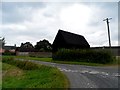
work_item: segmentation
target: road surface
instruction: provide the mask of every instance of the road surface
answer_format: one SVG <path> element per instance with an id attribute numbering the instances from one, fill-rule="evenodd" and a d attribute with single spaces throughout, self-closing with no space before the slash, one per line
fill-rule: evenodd
<path id="1" fill-rule="evenodd" d="M 100 67 L 92 66 L 78 65 L 62 64 L 47 62 L 40 61 L 30 60 L 30 61 L 45 65 L 56 67 L 65 74 L 68 78 L 70 82 L 70 88 L 117 88 L 119 87 L 118 82 L 119 80 L 118 79 L 120 76 L 120 74 L 118 72 L 118 68 L 116 67 Z"/>

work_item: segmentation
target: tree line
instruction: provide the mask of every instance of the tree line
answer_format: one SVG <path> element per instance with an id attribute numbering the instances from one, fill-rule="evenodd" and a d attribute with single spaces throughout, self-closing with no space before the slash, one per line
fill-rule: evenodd
<path id="1" fill-rule="evenodd" d="M 46 52 L 52 51 L 52 45 L 48 40 L 44 39 L 42 40 L 40 40 L 40 41 L 36 43 L 37 44 L 33 46 L 30 42 L 21 43 L 20 48 L 36 49 L 34 50 L 38 51 L 48 51 Z M 5 38 L 3 37 L 4 38 L 0 37 L 0 47 L 4 47 L 5 43 Z"/>
<path id="2" fill-rule="evenodd" d="M 39 43 L 38 41 L 34 47 L 30 42 L 22 43 L 21 44 L 20 48 L 29 48 L 29 49 L 33 48 L 37 51 L 48 51 L 46 52 L 52 51 L 52 45 L 48 40 L 44 39 L 45 40 L 40 40 Z"/>

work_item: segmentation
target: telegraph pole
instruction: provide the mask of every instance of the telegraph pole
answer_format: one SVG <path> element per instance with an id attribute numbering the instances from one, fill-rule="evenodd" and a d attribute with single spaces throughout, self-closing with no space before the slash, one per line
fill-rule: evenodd
<path id="1" fill-rule="evenodd" d="M 113 18 L 107 18 L 102 21 L 106 21 L 108 30 L 108 34 L 109 42 L 109 46 L 111 49 L 111 44 L 110 35 L 109 24 L 109 20 Z"/>

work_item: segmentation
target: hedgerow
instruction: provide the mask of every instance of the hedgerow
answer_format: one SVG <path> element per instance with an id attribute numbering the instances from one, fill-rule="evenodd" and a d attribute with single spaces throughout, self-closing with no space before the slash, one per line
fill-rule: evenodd
<path id="1" fill-rule="evenodd" d="M 113 58 L 111 53 L 105 50 L 98 50 L 84 49 L 66 49 L 62 48 L 64 49 L 60 49 L 55 53 L 53 53 L 53 60 L 68 61 L 73 61 L 86 62 L 95 63 L 99 63 L 104 64 L 113 62 Z"/>

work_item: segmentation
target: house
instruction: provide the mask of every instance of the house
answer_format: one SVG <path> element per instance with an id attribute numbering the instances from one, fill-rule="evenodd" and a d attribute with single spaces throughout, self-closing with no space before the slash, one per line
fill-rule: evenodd
<path id="1" fill-rule="evenodd" d="M 2 48 L 6 51 L 12 52 L 15 53 L 16 46 L 5 46 Z"/>
<path id="2" fill-rule="evenodd" d="M 75 49 L 90 48 L 90 46 L 86 39 L 81 35 L 76 34 L 69 32 L 61 30 L 59 30 L 56 36 L 52 46 L 53 50 L 53 52 L 55 52 L 59 49 L 62 48 Z"/>
<path id="3" fill-rule="evenodd" d="M 0 48 L 0 53 L 11 52 L 11 53 L 15 53 L 16 47 L 17 46 L 2 46 L 4 47 Z"/>

